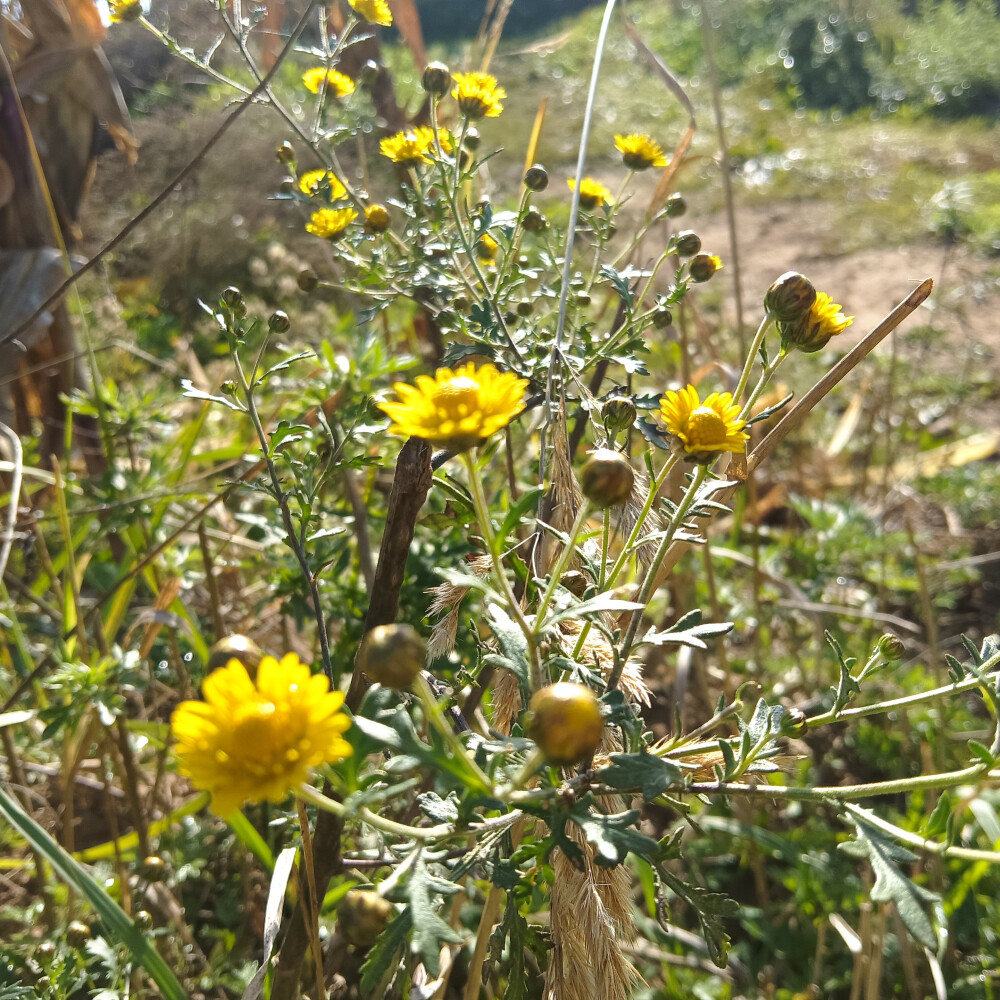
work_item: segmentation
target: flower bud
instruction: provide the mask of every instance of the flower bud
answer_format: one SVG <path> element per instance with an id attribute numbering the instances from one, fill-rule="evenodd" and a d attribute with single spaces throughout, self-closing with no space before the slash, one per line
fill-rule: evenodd
<path id="1" fill-rule="evenodd" d="M 675 252 L 682 257 L 691 257 L 698 253 L 701 249 L 702 243 L 700 237 L 692 230 L 686 230 L 678 233 L 675 240 Z"/>
<path id="2" fill-rule="evenodd" d="M 525 173 L 523 179 L 524 184 L 530 191 L 539 192 L 543 191 L 547 188 L 549 180 L 547 170 L 540 164 L 535 163 Z"/>
<path id="3" fill-rule="evenodd" d="M 533 695 L 529 705 L 530 715 L 528 733 L 548 760 L 556 765 L 571 765 L 591 755 L 600 746 L 604 725 L 599 702 L 591 690 L 584 685 L 568 682 L 560 682 L 543 688 Z"/>
<path id="4" fill-rule="evenodd" d="M 575 301 L 578 306 L 588 306 L 591 302 L 591 296 L 587 291 L 579 290 L 575 296 Z"/>
<path id="5" fill-rule="evenodd" d="M 708 281 L 722 266 L 720 258 L 714 255 L 702 252 L 693 256 L 689 264 L 689 274 L 693 281 L 700 282 Z"/>
<path id="6" fill-rule="evenodd" d="M 473 152 L 477 150 L 481 143 L 481 135 L 475 127 L 469 127 L 466 131 L 463 142 L 464 147 Z"/>
<path id="7" fill-rule="evenodd" d="M 585 497 L 597 507 L 602 509 L 623 503 L 631 494 L 634 484 L 634 472 L 627 458 L 618 452 L 607 448 L 597 450 L 590 455 L 581 471 L 581 489 Z"/>
<path id="8" fill-rule="evenodd" d="M 637 411 L 632 399 L 625 395 L 612 395 L 602 404 L 601 413 L 602 420 L 609 433 L 615 433 L 626 430 L 633 425 L 637 415 Z"/>
<path id="9" fill-rule="evenodd" d="M 543 232 L 548 228 L 549 224 L 546 216 L 534 207 L 530 207 L 523 218 L 522 223 L 525 230 L 535 234 Z"/>
<path id="10" fill-rule="evenodd" d="M 257 669 L 264 656 L 264 652 L 252 639 L 240 634 L 232 634 L 219 640 L 210 648 L 207 666 L 209 672 L 224 666 L 232 659 L 238 660 L 244 667 L 252 678 L 256 676 Z"/>
<path id="11" fill-rule="evenodd" d="M 428 64 L 423 73 L 421 82 L 424 90 L 429 94 L 440 97 L 446 94 L 451 87 L 452 79 L 451 71 L 447 65 L 439 61 L 435 61 Z"/>
<path id="12" fill-rule="evenodd" d="M 73 948 L 79 950 L 83 949 L 92 936 L 90 928 L 87 924 L 81 921 L 73 920 L 68 926 L 66 932 L 66 941 Z"/>
<path id="13" fill-rule="evenodd" d="M 276 157 L 279 162 L 287 166 L 295 165 L 297 158 L 294 148 L 290 142 L 286 140 L 279 145 L 276 150 Z"/>
<path id="14" fill-rule="evenodd" d="M 235 381 L 231 379 L 227 379 L 221 384 L 220 389 L 223 395 L 235 397 L 237 394 L 237 385 Z"/>
<path id="15" fill-rule="evenodd" d="M 588 578 L 582 573 L 576 570 L 569 570 L 564 572 L 559 583 L 575 596 L 582 599 L 589 584 Z"/>
<path id="16" fill-rule="evenodd" d="M 674 193 L 669 196 L 666 201 L 664 207 L 664 213 L 669 218 L 676 218 L 685 214 L 687 209 L 686 200 L 680 193 Z"/>
<path id="17" fill-rule="evenodd" d="M 270 331 L 274 333 L 279 334 L 286 332 L 290 329 L 290 322 L 289 318 L 285 312 L 281 310 L 277 310 L 271 314 L 268 320 L 268 326 Z"/>
<path id="18" fill-rule="evenodd" d="M 357 81 L 359 85 L 366 88 L 371 87 L 374 83 L 380 72 L 380 65 L 374 60 L 369 58 L 362 66 L 357 75 Z"/>
<path id="19" fill-rule="evenodd" d="M 808 728 L 806 714 L 799 709 L 793 708 L 787 711 L 781 718 L 780 728 L 783 735 L 795 738 L 804 735 Z"/>
<path id="20" fill-rule="evenodd" d="M 43 941 L 34 949 L 33 954 L 34 959 L 40 963 L 46 965 L 55 957 L 56 951 L 55 943 L 48 940 Z"/>
<path id="21" fill-rule="evenodd" d="M 297 276 L 297 284 L 300 290 L 307 292 L 311 292 L 317 287 L 319 282 L 318 276 L 311 268 L 304 268 Z"/>
<path id="22" fill-rule="evenodd" d="M 901 659 L 905 651 L 905 648 L 902 640 L 894 634 L 888 633 L 882 635 L 878 641 L 876 649 L 888 661 L 897 661 Z"/>
<path id="23" fill-rule="evenodd" d="M 358 656 L 358 666 L 371 680 L 389 688 L 398 689 L 408 688 L 417 675 L 423 670 L 426 660 L 426 645 L 415 629 L 407 624 L 391 624 L 376 627 L 367 633 L 362 642 Z"/>
<path id="24" fill-rule="evenodd" d="M 139 910 L 134 915 L 134 921 L 136 926 L 140 931 L 145 932 L 151 929 L 154 923 L 152 914 L 146 910 Z"/>
<path id="25" fill-rule="evenodd" d="M 235 310 L 244 305 L 244 300 L 243 295 L 239 288 L 232 286 L 227 286 L 220 295 L 220 304 L 224 307 L 231 310 Z"/>
<path id="26" fill-rule="evenodd" d="M 167 865 L 162 857 L 154 855 L 149 855 L 144 858 L 139 866 L 139 872 L 147 882 L 154 883 L 161 882 L 166 878 L 167 872 Z"/>
<path id="27" fill-rule="evenodd" d="M 378 234 L 387 231 L 391 225 L 391 217 L 387 208 L 383 205 L 379 203 L 374 203 L 366 207 L 365 212 L 365 221 L 364 228 L 366 233 L 371 234 Z"/>
<path id="28" fill-rule="evenodd" d="M 654 327 L 661 330 L 667 328 L 672 325 L 673 320 L 671 311 L 664 306 L 657 306 L 652 314 L 652 322 Z"/>
<path id="29" fill-rule="evenodd" d="M 281 181 L 279 187 L 279 191 L 283 194 L 288 195 L 293 194 L 296 189 L 296 185 L 295 178 L 287 174 Z"/>
<path id="30" fill-rule="evenodd" d="M 371 947 L 388 924 L 394 910 L 392 904 L 383 898 L 376 892 L 368 890 L 351 890 L 346 895 L 338 907 L 338 929 L 347 942 L 357 948 L 366 949 Z"/>
<path id="31" fill-rule="evenodd" d="M 765 294 L 764 305 L 767 312 L 777 320 L 792 323 L 808 312 L 816 299 L 817 292 L 812 283 L 804 275 L 790 270 L 774 281 Z"/>
<path id="32" fill-rule="evenodd" d="M 534 307 L 533 301 L 529 298 L 521 299 L 517 304 L 516 311 L 519 316 L 525 317 L 532 314 Z"/>

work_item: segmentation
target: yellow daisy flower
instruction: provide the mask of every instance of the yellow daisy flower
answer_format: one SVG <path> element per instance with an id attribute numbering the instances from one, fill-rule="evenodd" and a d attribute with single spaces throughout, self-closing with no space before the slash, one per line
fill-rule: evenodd
<path id="1" fill-rule="evenodd" d="M 624 165 L 630 169 L 638 171 L 654 167 L 658 168 L 665 167 L 668 161 L 661 147 L 646 134 L 633 133 L 626 135 L 615 135 L 615 147 L 622 155 Z"/>
<path id="2" fill-rule="evenodd" d="M 433 130 L 427 126 L 417 126 L 381 140 L 380 147 L 381 154 L 394 162 L 409 167 L 413 167 L 432 162 L 430 154 L 434 148 Z"/>
<path id="3" fill-rule="evenodd" d="M 344 208 L 338 209 L 322 208 L 312 213 L 310 220 L 306 225 L 306 231 L 321 238 L 332 239 L 338 238 L 351 223 L 358 217 L 358 213 L 352 208 Z"/>
<path id="4" fill-rule="evenodd" d="M 386 0 L 349 0 L 351 7 L 368 22 L 384 26 L 391 26 L 393 18 Z"/>
<path id="5" fill-rule="evenodd" d="M 500 373 L 491 363 L 478 368 L 470 362 L 455 370 L 446 368 L 438 369 L 433 378 L 425 375 L 416 377 L 417 386 L 400 383 L 393 385 L 399 401 L 379 403 L 379 407 L 394 421 L 389 430 L 396 435 L 421 437 L 436 445 L 456 451 L 467 450 L 504 427 L 525 408 L 524 395 L 528 382 L 509 372 Z"/>
<path id="6" fill-rule="evenodd" d="M 809 310 L 796 321 L 778 323 L 784 349 L 797 349 L 805 353 L 813 353 L 823 348 L 832 337 L 840 334 L 853 323 L 854 317 L 845 315 L 840 304 L 832 302 L 831 296 L 824 292 L 817 292 L 815 300 Z"/>
<path id="7" fill-rule="evenodd" d="M 680 391 L 669 391 L 660 399 L 661 415 L 667 426 L 668 431 L 682 442 L 685 451 L 697 461 L 711 460 L 720 452 L 744 453 L 749 435 L 744 431 L 745 421 L 739 418 L 740 409 L 728 392 L 711 394 L 702 402 L 695 387 L 689 385 Z"/>
<path id="8" fill-rule="evenodd" d="M 211 673 L 203 682 L 203 701 L 183 701 L 172 713 L 171 726 L 181 773 L 189 777 L 197 788 L 211 792 L 213 810 L 222 817 L 230 815 L 245 802 L 282 802 L 289 792 L 308 779 L 310 769 L 325 763 L 335 763 L 350 755 L 353 749 L 342 737 L 351 722 L 341 710 L 345 694 L 330 690 L 327 676 L 313 673 L 291 652 L 279 661 L 269 656 L 260 660 L 255 683 L 237 658 Z"/>
<path id="9" fill-rule="evenodd" d="M 613 200 L 610 190 L 604 185 L 590 177 L 586 177 L 581 180 L 580 193 L 580 206 L 587 210 L 593 210 L 604 205 L 613 205 Z M 571 190 L 575 190 L 575 180 L 571 178 L 567 182 Z"/>
<path id="10" fill-rule="evenodd" d="M 328 190 L 330 201 L 336 201 L 346 197 L 346 187 L 332 171 L 321 169 L 315 169 L 302 174 L 299 180 L 299 189 L 304 193 L 312 197 L 316 196 Z"/>
<path id="11" fill-rule="evenodd" d="M 348 96 L 355 91 L 355 83 L 350 77 L 336 70 L 319 66 L 308 69 L 302 76 L 302 81 L 307 90 L 314 94 L 318 94 L 323 86 L 325 79 L 326 93 L 341 98 Z"/>
<path id="12" fill-rule="evenodd" d="M 140 0 L 110 0 L 109 5 L 109 18 L 110 22 L 116 24 L 121 23 L 125 23 L 137 20 L 142 16 L 143 12 Z"/>
<path id="13" fill-rule="evenodd" d="M 456 85 L 452 92 L 452 96 L 458 103 L 460 111 L 469 118 L 476 119 L 486 117 L 493 118 L 499 116 L 503 110 L 502 100 L 507 97 L 505 90 L 498 86 L 498 82 L 492 74 L 479 72 L 457 73 L 453 75 Z"/>

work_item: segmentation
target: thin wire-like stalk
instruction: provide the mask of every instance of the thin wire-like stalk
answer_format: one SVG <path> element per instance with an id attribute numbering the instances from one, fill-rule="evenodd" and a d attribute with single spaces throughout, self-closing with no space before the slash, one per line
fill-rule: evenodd
<path id="1" fill-rule="evenodd" d="M 547 439 L 547 429 L 553 420 L 552 408 L 556 365 L 560 363 L 565 326 L 569 287 L 571 277 L 576 228 L 580 205 L 580 189 L 584 172 L 587 149 L 601 63 L 611 17 L 616 0 L 607 0 L 606 6 L 597 42 L 582 129 L 576 168 L 575 181 L 567 229 L 567 237 L 556 331 L 550 358 L 544 405 L 545 417 L 540 432 L 539 469 L 539 483 L 544 486 L 545 476 Z"/>

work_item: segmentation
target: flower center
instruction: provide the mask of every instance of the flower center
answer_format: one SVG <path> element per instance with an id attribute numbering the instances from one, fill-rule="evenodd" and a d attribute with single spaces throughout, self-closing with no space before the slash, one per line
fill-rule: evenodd
<path id="1" fill-rule="evenodd" d="M 466 376 L 457 376 L 437 388 L 434 395 L 435 406 L 439 414 L 450 419 L 460 419 L 467 416 L 478 408 L 480 387 L 478 381 Z"/>
<path id="2" fill-rule="evenodd" d="M 727 436 L 727 429 L 725 421 L 715 410 L 710 407 L 701 406 L 693 410 L 688 418 L 686 430 L 688 442 L 692 447 L 696 446 L 711 447 L 724 443 Z"/>
<path id="3" fill-rule="evenodd" d="M 258 701 L 241 706 L 233 735 L 233 745 L 266 753 L 273 748 L 281 731 L 277 726 L 277 710 L 275 705 L 268 701 Z"/>

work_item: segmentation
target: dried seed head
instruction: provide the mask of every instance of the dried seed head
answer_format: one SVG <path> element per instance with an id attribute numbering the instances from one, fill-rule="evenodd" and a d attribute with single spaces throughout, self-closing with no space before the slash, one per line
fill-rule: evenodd
<path id="1" fill-rule="evenodd" d="M 406 689 L 423 669 L 426 659 L 426 647 L 424 641 L 413 627 L 407 624 L 391 624 L 377 627 L 368 632 L 363 641 L 358 656 L 358 664 L 363 672 L 373 681 L 393 689 Z"/>

